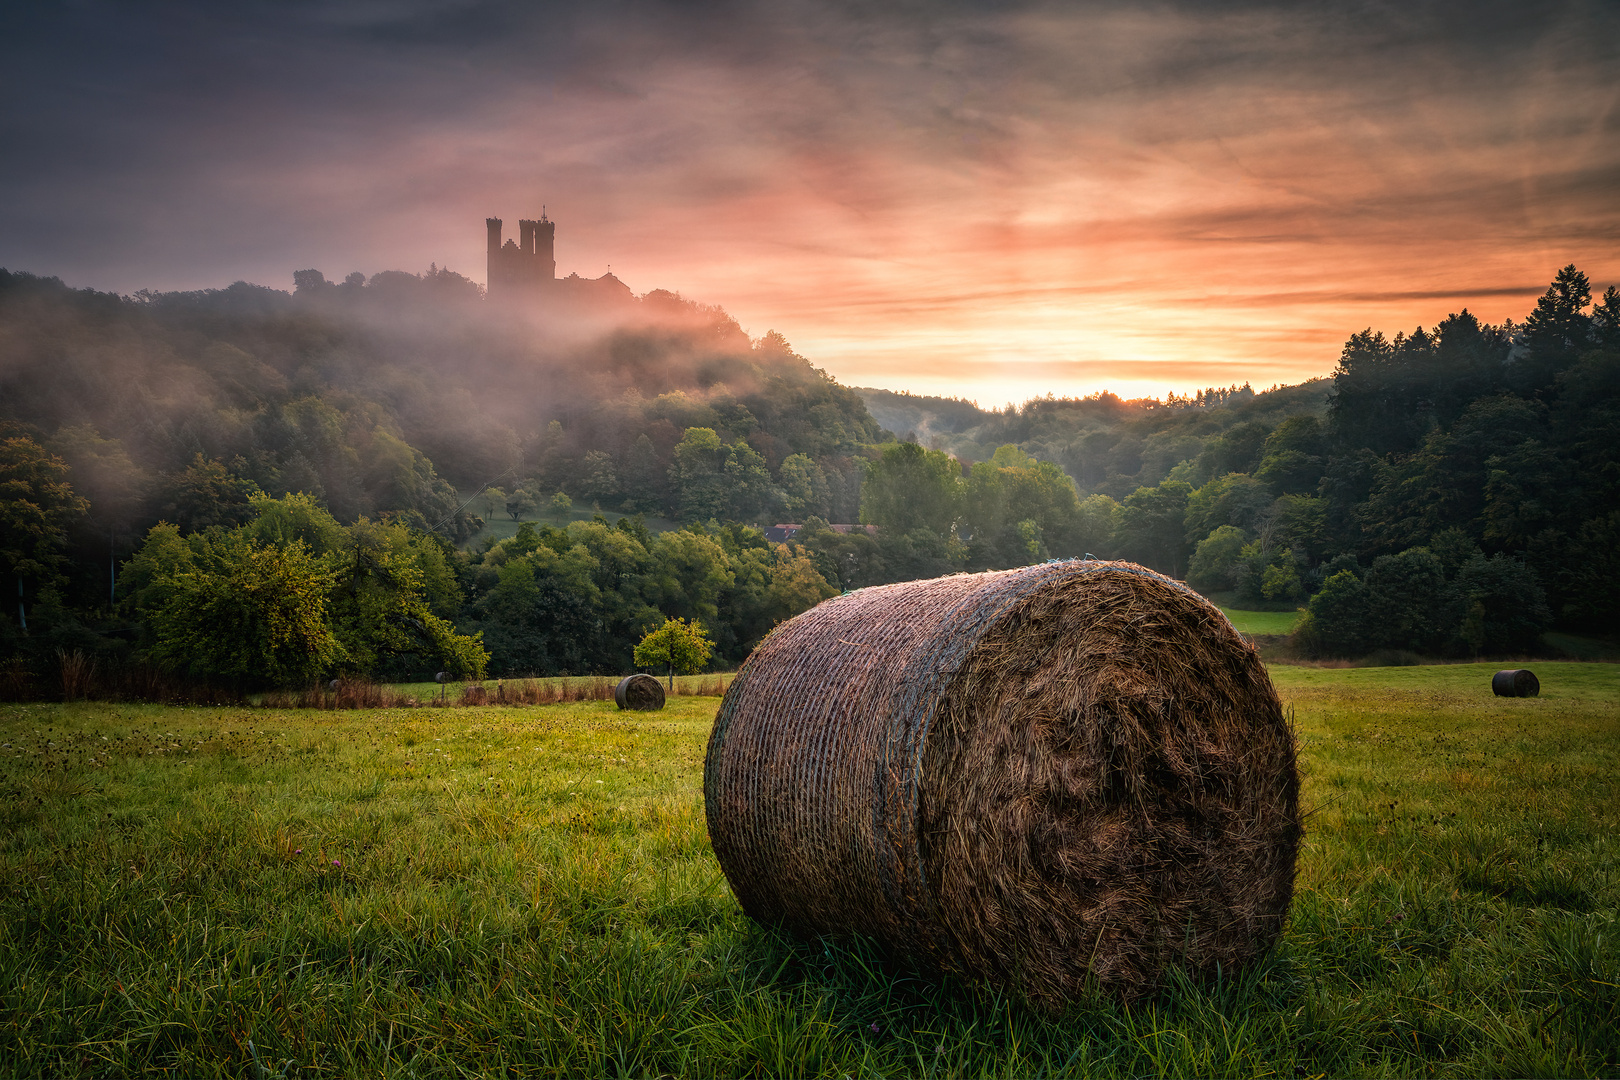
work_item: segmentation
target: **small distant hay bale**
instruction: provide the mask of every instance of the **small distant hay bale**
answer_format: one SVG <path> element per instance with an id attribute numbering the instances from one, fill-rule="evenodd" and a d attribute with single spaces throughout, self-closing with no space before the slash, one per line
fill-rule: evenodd
<path id="1" fill-rule="evenodd" d="M 637 673 L 620 680 L 615 688 L 614 697 L 619 710 L 655 711 L 660 710 L 665 706 L 665 690 L 656 677 L 643 673 Z"/>
<path id="2" fill-rule="evenodd" d="M 1539 695 L 1539 680 L 1529 669 L 1508 669 L 1499 671 L 1492 677 L 1492 690 L 1496 696 L 1519 697 L 1533 697 Z"/>
<path id="3" fill-rule="evenodd" d="M 1060 1008 L 1094 986 L 1127 999 L 1159 987 L 1173 966 L 1199 977 L 1236 970 L 1263 954 L 1279 936 L 1291 901 L 1301 827 L 1294 737 L 1258 655 L 1216 608 L 1186 587 L 1136 565 L 1087 560 L 871 588 L 830 600 L 780 626 L 755 650 L 724 697 L 709 744 L 705 770 L 706 813 L 714 852 L 747 914 L 804 936 L 865 934 L 924 970 L 951 969 L 1014 991 L 1040 1007 Z"/>

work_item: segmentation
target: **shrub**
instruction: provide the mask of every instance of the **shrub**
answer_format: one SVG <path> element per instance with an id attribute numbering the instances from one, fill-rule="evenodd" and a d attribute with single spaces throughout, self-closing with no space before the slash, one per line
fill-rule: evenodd
<path id="1" fill-rule="evenodd" d="M 1466 609 L 1459 630 L 1459 636 L 1475 654 L 1523 653 L 1535 648 L 1550 619 L 1545 593 L 1538 583 L 1533 569 L 1503 554 L 1487 557 L 1477 554 L 1460 567 L 1455 582 L 1455 589 Z"/>
<path id="2" fill-rule="evenodd" d="M 1451 630 L 1458 620 L 1453 594 L 1446 581 L 1440 560 L 1426 548 L 1412 548 L 1393 556 L 1383 556 L 1375 560 L 1365 579 L 1366 605 L 1365 627 L 1369 646 L 1433 653 L 1452 635 Z"/>
<path id="3" fill-rule="evenodd" d="M 1225 589 L 1232 585 L 1232 574 L 1241 557 L 1247 538 L 1243 530 L 1233 525 L 1221 525 L 1212 530 L 1205 539 L 1199 541 L 1189 564 L 1187 581 L 1196 587 L 1209 590 Z"/>
<path id="4" fill-rule="evenodd" d="M 1274 563 L 1266 568 L 1261 577 L 1261 595 L 1268 600 L 1284 599 L 1293 600 L 1299 599 L 1305 594 L 1296 565 L 1291 559 L 1285 562 Z"/>
<path id="5" fill-rule="evenodd" d="M 1303 648 L 1312 653 L 1342 656 L 1359 655 L 1369 647 L 1368 608 L 1366 590 L 1361 581 L 1351 570 L 1341 570 L 1327 579 L 1320 590 L 1310 601 L 1307 617 L 1296 630 L 1295 637 Z"/>

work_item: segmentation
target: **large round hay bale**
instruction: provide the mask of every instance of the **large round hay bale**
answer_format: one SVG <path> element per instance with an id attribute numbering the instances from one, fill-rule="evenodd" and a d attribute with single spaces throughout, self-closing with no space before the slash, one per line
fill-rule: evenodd
<path id="1" fill-rule="evenodd" d="M 658 679 L 645 673 L 639 673 L 623 678 L 615 687 L 614 696 L 619 710 L 657 711 L 663 708 L 666 700 L 665 691 Z"/>
<path id="2" fill-rule="evenodd" d="M 1173 965 L 1199 976 L 1235 970 L 1263 953 L 1279 936 L 1290 903 L 1301 828 L 1294 737 L 1258 655 L 1217 609 L 1187 587 L 1132 564 L 1073 561 L 866 589 L 823 603 L 779 627 L 754 651 L 725 696 L 711 736 L 704 775 L 707 818 L 714 851 L 746 913 L 803 935 L 867 934 L 925 969 L 950 968 L 1013 990 L 1039 1004 L 1058 1008 L 1090 983 L 1128 998 L 1156 987 Z"/>
<path id="3" fill-rule="evenodd" d="M 1499 696 L 1522 697 L 1539 696 L 1539 680 L 1529 669 L 1509 669 L 1496 672 L 1492 679 L 1492 687 L 1494 695 Z"/>

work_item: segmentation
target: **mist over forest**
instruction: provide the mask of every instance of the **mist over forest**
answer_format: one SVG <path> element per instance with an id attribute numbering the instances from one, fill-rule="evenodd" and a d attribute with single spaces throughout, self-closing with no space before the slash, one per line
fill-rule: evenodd
<path id="1" fill-rule="evenodd" d="M 1350 334 L 1332 376 L 1259 392 L 1246 384 L 1128 402 L 1108 393 L 986 410 L 966 401 L 843 387 L 772 331 L 752 340 L 726 312 L 657 289 L 638 298 L 609 275 L 529 306 L 492 303 L 469 278 L 437 268 L 334 280 L 306 269 L 287 291 L 238 282 L 226 289 L 117 296 L 0 269 L 0 569 L 17 592 L 0 625 L 0 658 L 14 687 L 38 684 L 68 654 L 95 657 L 108 670 L 144 665 L 245 687 L 345 673 L 404 678 L 447 665 L 465 675 L 628 671 L 634 642 L 670 616 L 700 622 L 716 641 L 715 664 L 737 664 L 774 624 L 845 588 L 1084 555 L 1137 560 L 1239 605 L 1310 608 L 1296 647 L 1323 656 L 1396 649 L 1441 656 L 1532 651 L 1549 628 L 1612 634 L 1620 601 L 1620 299 L 1567 266 L 1523 323 L 1484 324 L 1464 310 L 1392 337 L 1371 328 Z M 248 623 L 273 617 L 228 608 L 250 578 L 316 599 L 298 614 L 330 628 L 319 644 L 226 654 L 188 638 L 171 613 Z"/>

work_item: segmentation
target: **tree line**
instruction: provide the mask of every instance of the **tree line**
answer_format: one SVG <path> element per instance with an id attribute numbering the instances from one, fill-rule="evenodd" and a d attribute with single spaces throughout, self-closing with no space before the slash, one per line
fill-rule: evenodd
<path id="1" fill-rule="evenodd" d="M 1369 328 L 1348 338 L 1332 378 L 1256 394 L 1214 391 L 1166 402 L 1128 403 L 1104 394 L 1085 399 L 1039 399 L 964 423 L 962 403 L 950 402 L 935 425 L 925 399 L 878 403 L 877 416 L 887 421 L 921 423 L 936 446 L 963 459 L 1007 438 L 1023 451 L 1065 465 L 1086 512 L 1083 541 L 1091 550 L 1139 560 L 1241 604 L 1310 604 L 1302 646 L 1342 656 L 1383 648 L 1461 655 L 1525 650 L 1549 627 L 1613 634 L 1620 596 L 1620 299 L 1612 286 L 1595 300 L 1586 275 L 1567 265 L 1521 323 L 1484 324 L 1466 310 L 1392 338 Z"/>
<path id="2" fill-rule="evenodd" d="M 257 522 L 264 498 L 306 497 L 348 528 L 363 522 L 440 537 L 452 552 L 486 525 L 478 511 L 519 515 L 572 498 L 699 527 L 710 521 L 765 523 L 783 514 L 851 520 L 858 514 L 858 456 L 882 435 L 858 398 L 804 360 L 777 334 L 751 341 L 725 312 L 655 290 L 604 320 L 600 312 L 559 309 L 538 320 L 490 310 L 466 278 L 434 267 L 428 274 L 352 275 L 339 286 L 304 271 L 293 294 L 238 282 L 228 289 L 122 297 L 68 288 L 59 281 L 0 270 L 0 441 L 4 441 L 3 571 L 17 598 L 0 630 L 0 656 L 43 668 L 59 648 L 89 651 L 115 662 L 164 659 L 148 636 L 150 608 L 131 608 L 113 580 L 154 541 L 148 531 L 162 523 L 181 538 L 233 536 Z M 600 649 L 519 649 L 498 631 L 496 658 L 544 655 L 570 667 L 611 662 Z M 445 617 L 480 624 L 489 620 L 468 592 Z M 457 493 L 501 488 L 501 504 Z"/>
<path id="3" fill-rule="evenodd" d="M 586 329 L 488 323 L 475 294 L 444 271 L 347 282 L 305 296 L 254 287 L 118 298 L 0 271 L 0 327 L 9 342 L 0 378 L 0 559 L 18 598 L 0 626 L 0 649 L 12 667 L 47 667 L 58 649 L 179 668 L 199 677 L 286 682 L 340 670 L 401 677 L 436 667 L 507 674 L 628 670 L 636 640 L 672 617 L 699 622 L 715 639 L 714 663 L 736 664 L 775 623 L 842 589 L 1089 554 L 1138 560 L 1240 605 L 1308 605 L 1302 648 L 1344 655 L 1385 647 L 1461 655 L 1525 650 L 1550 626 L 1608 633 L 1619 605 L 1620 301 L 1611 287 L 1595 304 L 1585 275 L 1565 267 L 1522 324 L 1486 325 L 1466 311 L 1392 339 L 1370 329 L 1349 337 L 1332 378 L 1261 392 L 1238 386 L 1160 401 L 1043 398 L 1003 410 L 842 388 L 773 333 L 751 342 L 725 313 L 661 293 L 641 298 L 636 322 Z M 226 598 L 298 580 L 305 607 L 234 609 Z M 226 655 L 219 625 L 256 627 L 276 641 Z M 516 535 L 469 544 L 486 523 L 479 513 L 523 520 Z M 582 521 L 533 522 L 542 511 L 589 505 L 600 512 Z M 787 544 L 768 542 L 762 527 L 783 520 L 801 527 Z M 316 635 L 290 653 L 290 626 Z"/>

